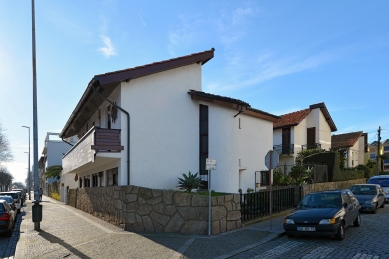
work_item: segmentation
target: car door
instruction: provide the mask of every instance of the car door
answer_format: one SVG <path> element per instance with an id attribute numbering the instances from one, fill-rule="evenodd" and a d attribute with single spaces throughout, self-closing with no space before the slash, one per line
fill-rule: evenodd
<path id="1" fill-rule="evenodd" d="M 354 213 L 353 215 L 354 209 L 354 205 L 350 197 L 347 193 L 348 192 L 343 192 L 342 195 L 343 205 L 345 212 L 344 218 L 345 220 L 345 227 L 349 225 L 353 222 L 354 218 Z"/>
<path id="2" fill-rule="evenodd" d="M 357 217 L 359 213 L 360 206 L 359 202 L 355 196 L 351 191 L 347 191 L 347 193 L 350 198 L 351 202 L 353 206 L 352 207 L 352 211 L 351 215 L 352 221 L 351 219 L 352 223 Z"/>

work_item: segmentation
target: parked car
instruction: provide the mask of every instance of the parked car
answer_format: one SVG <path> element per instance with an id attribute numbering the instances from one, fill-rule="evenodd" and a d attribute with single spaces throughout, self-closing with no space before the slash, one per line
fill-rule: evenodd
<path id="1" fill-rule="evenodd" d="M 0 234 L 4 234 L 8 237 L 12 235 L 12 233 L 15 221 L 16 215 L 14 211 L 11 208 L 6 200 L 1 200 L 0 198 Z"/>
<path id="2" fill-rule="evenodd" d="M 0 195 L 12 196 L 12 197 L 14 200 L 16 207 L 18 215 L 20 213 L 21 203 L 21 199 L 20 192 L 16 192 L 11 191 L 7 192 L 0 192 Z"/>
<path id="3" fill-rule="evenodd" d="M 20 195 L 20 204 L 22 208 L 25 201 L 24 197 L 23 190 L 19 189 L 12 189 L 13 192 L 18 192 Z"/>
<path id="4" fill-rule="evenodd" d="M 22 189 L 13 189 L 10 191 L 20 191 L 21 193 L 21 197 L 25 202 L 26 196 L 26 192 Z"/>
<path id="5" fill-rule="evenodd" d="M 386 202 L 389 202 L 389 175 L 380 175 L 378 176 L 374 176 L 370 178 L 367 182 L 369 184 L 379 184 L 382 188 L 385 194 Z"/>
<path id="6" fill-rule="evenodd" d="M 385 204 L 385 195 L 383 190 L 381 186 L 380 185 L 372 184 L 357 184 L 355 185 L 354 185 L 349 188 L 358 200 L 361 206 L 360 211 L 366 211 L 371 212 L 375 214 L 377 211 L 378 207 L 383 208 L 384 208 Z"/>
<path id="7" fill-rule="evenodd" d="M 343 190 L 337 190 L 313 192 L 305 196 L 291 213 L 285 217 L 283 226 L 288 238 L 297 235 L 322 236 L 334 236 L 338 240 L 344 239 L 345 235 L 345 228 L 352 224 L 356 227 L 359 227 L 361 223 L 361 219 L 359 210 L 360 206 L 359 202 L 350 190 L 347 189 Z"/>
<path id="8" fill-rule="evenodd" d="M 10 196 L 0 195 L 0 199 L 5 200 L 8 202 L 12 210 L 16 211 L 17 207 L 16 209 L 16 205 L 12 197 Z"/>

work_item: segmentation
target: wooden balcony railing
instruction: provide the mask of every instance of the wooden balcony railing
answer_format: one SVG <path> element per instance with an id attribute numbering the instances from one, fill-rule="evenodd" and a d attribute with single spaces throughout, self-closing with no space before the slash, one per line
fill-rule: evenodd
<path id="1" fill-rule="evenodd" d="M 111 129 L 97 128 L 96 126 L 94 134 L 94 145 L 91 146 L 91 149 L 101 152 L 107 151 L 108 152 L 119 152 L 125 148 L 121 146 L 120 135 L 120 129 Z"/>

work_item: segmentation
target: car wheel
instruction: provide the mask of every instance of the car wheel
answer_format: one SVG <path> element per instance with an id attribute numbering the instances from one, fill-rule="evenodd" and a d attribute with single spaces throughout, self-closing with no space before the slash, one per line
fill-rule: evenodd
<path id="1" fill-rule="evenodd" d="M 359 212 L 358 215 L 354 222 L 353 223 L 355 227 L 359 227 L 361 223 L 361 218 Z"/>
<path id="2" fill-rule="evenodd" d="M 377 203 L 373 211 L 371 212 L 374 214 L 376 214 L 377 213 L 378 205 Z"/>
<path id="3" fill-rule="evenodd" d="M 380 207 L 380 208 L 384 208 L 385 206 L 385 200 Z"/>
<path id="4" fill-rule="evenodd" d="M 343 240 L 345 237 L 345 233 L 344 224 L 342 221 L 339 226 L 338 230 L 335 236 L 336 239 L 339 240 Z"/>

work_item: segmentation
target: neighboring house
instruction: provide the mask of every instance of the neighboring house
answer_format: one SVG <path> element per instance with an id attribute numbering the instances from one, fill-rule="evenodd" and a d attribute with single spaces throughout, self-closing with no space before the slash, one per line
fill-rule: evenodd
<path id="1" fill-rule="evenodd" d="M 280 119 L 274 123 L 273 130 L 273 149 L 280 154 L 280 159 L 279 166 L 287 165 L 291 166 L 295 164 L 296 154 L 302 150 L 308 149 L 319 148 L 329 150 L 331 146 L 331 133 L 337 130 L 335 125 L 324 103 L 312 104 L 308 109 L 306 109 L 282 115 Z"/>
<path id="2" fill-rule="evenodd" d="M 368 134 L 361 131 L 358 132 L 356 132 L 334 135 L 332 135 L 331 140 L 331 147 L 334 149 L 347 149 L 346 156 L 347 158 L 345 164 L 345 168 L 354 167 L 358 165 L 368 163 L 365 160 L 365 155 L 368 151 Z"/>
<path id="3" fill-rule="evenodd" d="M 48 188 L 48 184 L 49 184 L 58 180 L 57 178 L 46 178 L 45 174 L 46 172 L 46 168 L 51 166 L 58 165 L 62 165 L 62 156 L 76 143 L 77 139 L 76 137 L 69 137 L 65 142 L 59 138 L 59 133 L 54 133 L 48 132 L 45 139 L 41 158 L 39 160 L 39 169 L 38 167 L 39 175 L 39 187 L 43 189 L 44 193 L 47 194 Z"/>
<path id="4" fill-rule="evenodd" d="M 389 139 L 387 139 L 382 143 L 383 151 L 383 155 L 388 159 L 384 159 L 383 162 L 383 171 L 385 172 L 389 172 Z"/>
<path id="5" fill-rule="evenodd" d="M 214 56 L 214 49 L 207 51 L 137 67 L 94 76 L 88 85 L 84 93 L 61 133 L 60 137 L 78 135 L 79 141 L 62 157 L 64 189 L 119 185 L 133 185 L 158 189 L 177 189 L 177 178 L 189 172 L 202 174 L 206 185 L 208 180 L 205 168 L 205 158 L 217 159 L 217 170 L 212 172 L 212 189 L 216 191 L 237 193 L 239 188 L 245 192 L 247 188 L 255 188 L 254 171 L 265 169 L 264 158 L 268 150 L 272 148 L 272 124 L 280 117 L 251 108 L 249 104 L 238 100 L 202 92 L 202 66 Z"/>

